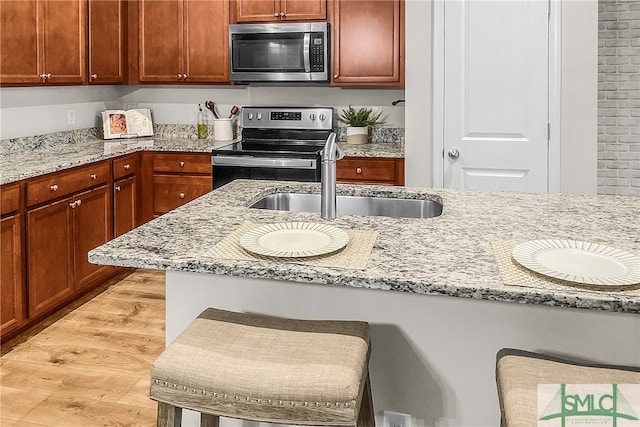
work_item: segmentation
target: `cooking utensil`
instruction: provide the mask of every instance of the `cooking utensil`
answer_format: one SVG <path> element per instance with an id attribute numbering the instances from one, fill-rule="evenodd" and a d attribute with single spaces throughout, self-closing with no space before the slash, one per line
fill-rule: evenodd
<path id="1" fill-rule="evenodd" d="M 228 118 L 232 118 L 238 111 L 239 109 L 238 107 L 234 105 L 231 109 Z"/>
<path id="2" fill-rule="evenodd" d="M 212 113 L 215 119 L 219 119 L 219 117 L 215 109 L 215 103 L 212 101 L 206 101 L 205 104 L 206 108 L 210 110 Z"/>

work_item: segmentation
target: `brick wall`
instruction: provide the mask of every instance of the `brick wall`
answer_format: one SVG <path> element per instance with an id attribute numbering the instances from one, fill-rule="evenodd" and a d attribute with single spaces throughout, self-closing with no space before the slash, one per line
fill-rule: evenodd
<path id="1" fill-rule="evenodd" d="M 640 0 L 599 0 L 599 61 L 598 84 L 598 194 L 606 194 L 640 196 Z"/>

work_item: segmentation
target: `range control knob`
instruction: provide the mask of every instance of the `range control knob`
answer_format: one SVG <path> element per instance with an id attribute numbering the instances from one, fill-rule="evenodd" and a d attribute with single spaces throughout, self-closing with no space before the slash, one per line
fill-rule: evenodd
<path id="1" fill-rule="evenodd" d="M 319 116 L 319 120 L 323 122 L 327 119 L 326 118 L 325 114 L 322 114 L 322 112 Z"/>
<path id="2" fill-rule="evenodd" d="M 247 116 L 248 120 L 253 120 L 253 113 L 248 113 L 248 114 Z"/>
<path id="3" fill-rule="evenodd" d="M 257 120 L 261 120 L 262 119 L 262 115 L 261 113 L 257 113 Z"/>
<path id="4" fill-rule="evenodd" d="M 310 116 L 310 120 L 314 121 L 316 118 L 316 117 L 315 113 L 311 113 Z"/>

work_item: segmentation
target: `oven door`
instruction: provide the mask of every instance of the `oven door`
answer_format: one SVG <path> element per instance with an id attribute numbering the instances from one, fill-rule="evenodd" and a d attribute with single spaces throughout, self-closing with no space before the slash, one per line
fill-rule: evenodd
<path id="1" fill-rule="evenodd" d="M 286 158 L 270 157 L 214 155 L 212 156 L 213 174 L 213 188 L 215 189 L 236 179 L 256 179 L 313 182 L 320 182 L 321 175 L 319 158 Z"/>

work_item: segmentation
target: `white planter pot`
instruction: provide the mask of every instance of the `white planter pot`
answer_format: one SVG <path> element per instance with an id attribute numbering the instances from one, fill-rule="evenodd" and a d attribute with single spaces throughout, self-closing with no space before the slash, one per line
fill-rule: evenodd
<path id="1" fill-rule="evenodd" d="M 347 144 L 364 144 L 368 143 L 368 133 L 369 127 L 347 127 L 346 132 L 346 140 Z"/>

